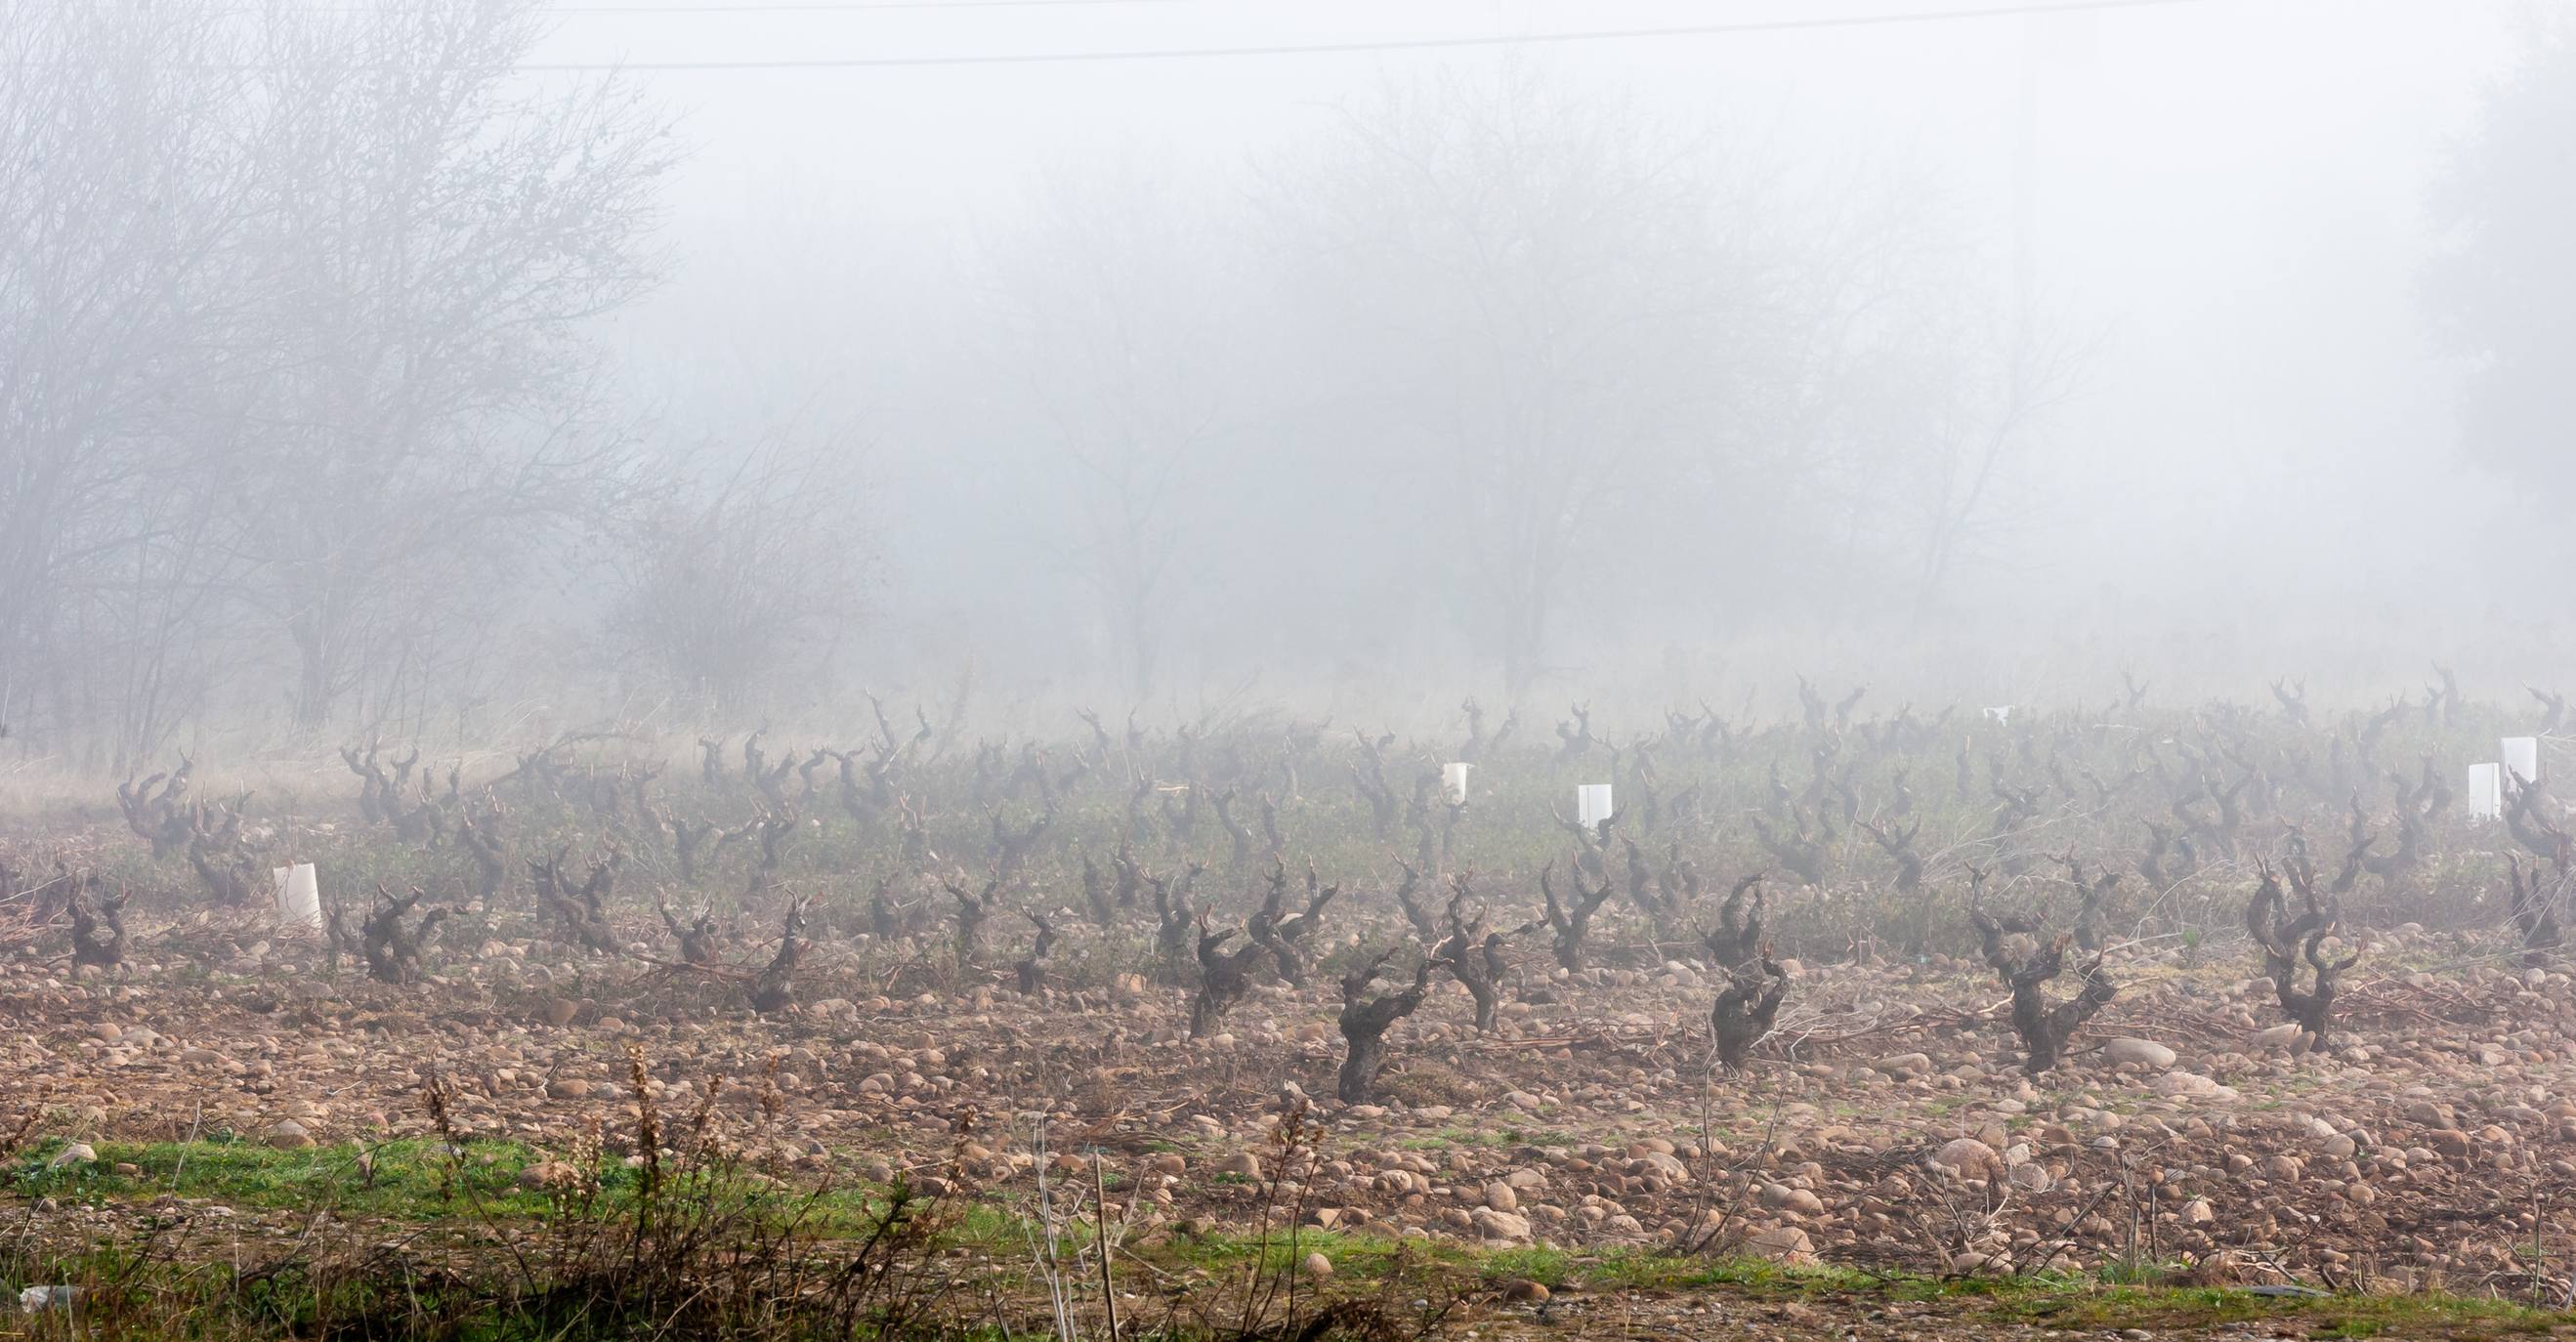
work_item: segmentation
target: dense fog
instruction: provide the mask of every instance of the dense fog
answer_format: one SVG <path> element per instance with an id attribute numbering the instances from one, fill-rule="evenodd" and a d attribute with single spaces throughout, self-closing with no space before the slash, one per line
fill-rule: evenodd
<path id="1" fill-rule="evenodd" d="M 1793 711 L 1795 674 L 1938 704 L 2104 700 L 2128 671 L 2176 696 L 2256 697 L 2282 676 L 2331 701 L 2413 690 L 2443 664 L 2485 693 L 2562 680 L 2569 637 L 2552 599 L 2571 554 L 2549 506 L 2572 485 L 2576 56 L 2544 7 L 2412 0 L 2191 0 L 1972 7 L 1917 0 L 1729 4 L 991 0 L 915 4 L 417 0 L 340 4 L 81 0 L 25 10 L 0 66 L 0 767 L 123 770 L 174 749 L 406 738 L 465 748 L 591 725 L 658 734 L 769 721 L 823 732 L 868 719 L 867 691 L 1027 734 L 1070 731 L 1075 706 L 1181 721 L 1269 705 L 1374 722 L 1447 721 L 1460 701 Z"/>

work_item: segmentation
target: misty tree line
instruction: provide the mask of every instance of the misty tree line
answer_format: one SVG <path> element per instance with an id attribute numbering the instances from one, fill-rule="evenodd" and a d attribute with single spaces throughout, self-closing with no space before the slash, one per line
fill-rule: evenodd
<path id="1" fill-rule="evenodd" d="M 1558 669 L 1579 637 L 1693 610 L 1706 617 L 1653 642 L 1722 640 L 1749 610 L 1794 605 L 1822 589 L 1875 588 L 1881 613 L 1932 606 L 1961 563 L 2014 519 L 2013 457 L 2033 449 L 2077 374 L 2083 347 L 1994 288 L 1965 224 L 1926 183 L 1777 165 L 1756 151 L 1658 126 L 1632 106 L 1515 68 L 1496 78 L 1430 78 L 1343 110 L 1324 131 L 1199 195 L 1147 174 L 1057 184 L 1001 246 L 993 302 L 1028 459 L 1070 501 L 1056 528 L 1061 555 L 1097 600 L 1109 656 L 1130 695 L 1151 694 L 1175 639 L 1225 627 L 1267 665 L 1295 665 L 1312 630 L 1346 630 L 1351 645 L 1387 646 L 1439 628 L 1514 697 Z"/>
<path id="2" fill-rule="evenodd" d="M 196 4 L 38 6 L 12 19 L 0 57 L 1 320 L 0 424 L 10 448 L 0 487 L 0 695 L 19 731 L 117 767 L 149 751 L 227 684 L 259 683 L 296 725 L 318 728 L 416 703 L 489 644 L 469 633 L 563 521 L 603 517 L 625 501 L 625 431 L 599 394 L 580 324 L 642 292 L 656 272 L 644 240 L 674 148 L 650 107 L 611 82 L 540 95 L 514 91 L 512 69 L 532 36 L 523 4 L 419 2 L 368 10 L 240 9 Z"/>
<path id="3" fill-rule="evenodd" d="M 812 699 L 869 672 L 871 584 L 918 578 L 881 561 L 889 522 L 953 504 L 863 487 L 852 439 L 744 410 L 684 444 L 656 419 L 655 393 L 603 352 L 602 326 L 686 260 L 655 235 L 684 146 L 661 108 L 623 80 L 520 75 L 541 12 L 527 0 L 398 0 L 346 8 L 245 10 L 188 2 L 35 7 L 0 34 L 0 710 L 26 752 L 120 771 L 211 716 L 315 735 L 506 730 L 517 678 L 590 686 L 597 703 L 683 703 L 739 721 L 792 692 Z M 1037 561 L 1087 592 L 1095 676 L 1140 699 L 1186 677 L 1184 647 L 1223 645 L 1252 666 L 1311 664 L 1440 631 L 1514 696 L 1548 677 L 1581 641 L 1688 611 L 1670 641 L 1721 639 L 1751 616 L 1857 590 L 1879 615 L 1927 613 L 2017 515 L 2016 463 L 2039 451 L 2086 357 L 2033 294 L 2003 291 L 1969 221 L 1921 183 L 1770 160 L 1746 136 L 1685 135 L 1516 67 L 1497 78 L 1425 77 L 1343 110 L 1325 129 L 1200 191 L 1133 170 L 1068 173 L 1007 222 L 924 352 L 960 472 L 1014 477 L 1037 509 L 1005 569 Z M 2464 240 L 2443 279 L 2445 329 L 2491 364 L 2490 402 L 2545 400 L 2558 332 L 2513 275 L 2576 212 L 2521 170 L 2562 132 L 2563 43 L 2497 97 L 2443 200 Z"/>

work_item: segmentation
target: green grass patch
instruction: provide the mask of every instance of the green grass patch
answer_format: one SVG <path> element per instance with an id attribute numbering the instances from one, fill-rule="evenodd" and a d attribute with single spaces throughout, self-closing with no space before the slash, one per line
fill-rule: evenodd
<path id="1" fill-rule="evenodd" d="M 2059 1279 L 1997 1296 L 1989 1317 L 2043 1323 L 2055 1329 L 2206 1329 L 2234 1323 L 2297 1319 L 2311 1324 L 2310 1337 L 2450 1336 L 2464 1332 L 2477 1337 L 2546 1332 L 2576 1325 L 2576 1315 L 2538 1310 L 2504 1300 L 2433 1294 L 2268 1297 L 2240 1289 L 2138 1285 L 2108 1286 L 2082 1279 Z"/>
<path id="2" fill-rule="evenodd" d="M 406 1139 L 375 1145 L 324 1145 L 289 1151 L 246 1140 L 151 1143 L 94 1143 L 98 1160 L 49 1170 L 45 1165 L 64 1143 L 42 1145 L 19 1163 L 10 1186 L 26 1195 L 87 1202 L 148 1200 L 167 1194 L 261 1210 L 327 1208 L 343 1213 L 409 1221 L 430 1221 L 461 1215 L 460 1199 L 472 1197 L 499 1213 L 533 1215 L 546 1209 L 548 1198 L 516 1186 L 521 1171 L 544 1157 L 532 1148 L 512 1142 L 476 1141 L 453 1153 L 434 1140 Z M 133 1165 L 137 1173 L 117 1174 L 117 1164 Z"/>
<path id="3" fill-rule="evenodd" d="M 241 1139 L 184 1143 L 93 1143 L 97 1161 L 48 1170 L 45 1163 L 65 1144 L 47 1143 L 16 1163 L 8 1187 L 23 1196 L 94 1204 L 150 1202 L 164 1195 L 260 1211 L 328 1209 L 340 1217 L 424 1225 L 477 1219 L 542 1220 L 558 1213 L 556 1194 L 519 1186 L 521 1172 L 548 1156 L 534 1147 L 506 1141 L 474 1141 L 455 1151 L 432 1139 L 406 1139 L 371 1145 L 324 1145 L 288 1151 Z M 863 1230 L 883 1206 L 876 1191 L 856 1182 L 809 1193 L 791 1187 L 766 1191 L 739 1171 L 695 1174 L 673 1169 L 665 1177 L 690 1180 L 689 1195 L 761 1207 L 761 1219 L 776 1225 L 792 1217 L 810 1234 L 829 1236 Z M 611 1213 L 636 1203 L 642 1175 L 611 1155 L 595 1171 L 598 1210 Z M 118 1163 L 136 1167 L 133 1174 L 116 1173 Z"/>
<path id="4" fill-rule="evenodd" d="M 1320 1254 L 1333 1265 L 1336 1292 L 1407 1276 L 1428 1277 L 1471 1292 L 1523 1278 L 1584 1292 L 1720 1293 L 1864 1310 L 1891 1302 L 1933 1307 L 1944 1320 L 2042 1327 L 2051 1331 L 2206 1330 L 2236 1323 L 2294 1322 L 2313 1338 L 2508 1336 L 2576 1327 L 2576 1315 L 2532 1309 L 2509 1301 L 2439 1295 L 2270 1297 L 2243 1290 L 2158 1284 L 2165 1274 L 2149 1266 L 2102 1274 L 1956 1279 L 1781 1265 L 1758 1259 L 1679 1257 L 1643 1249 L 1493 1248 L 1395 1234 L 1382 1227 L 1335 1230 L 1288 1226 L 1286 1209 L 1268 1233 L 1130 1234 L 1128 1252 L 1170 1273 L 1216 1280 L 1298 1270 L 1307 1254 Z M 520 1142 L 476 1142 L 459 1151 L 418 1139 L 287 1151 L 238 1140 L 138 1144 L 98 1143 L 96 1163 L 45 1169 L 60 1143 L 40 1147 L 9 1169 L 12 1194 L 74 1202 L 144 1204 L 165 1194 L 259 1210 L 331 1209 L 339 1216 L 430 1224 L 487 1216 L 536 1224 L 566 1213 L 555 1198 L 517 1186 L 520 1172 L 546 1154 Z M 855 1184 L 809 1194 L 723 1173 L 692 1187 L 692 1194 L 742 1200 L 759 1224 L 795 1219 L 805 1234 L 829 1239 L 858 1234 L 873 1221 L 882 1191 Z M 1032 1281 L 1033 1202 L 1017 1197 L 953 1207 L 935 1239 L 940 1248 L 987 1264 L 991 1282 L 1009 1291 Z M 590 1214 L 609 1214 L 636 1201 L 638 1175 L 609 1158 Z M 1060 1234 L 1060 1252 L 1070 1256 L 1090 1244 L 1091 1226 L 1079 1220 Z M 113 1275 L 115 1263 L 59 1264 L 77 1279 Z"/>

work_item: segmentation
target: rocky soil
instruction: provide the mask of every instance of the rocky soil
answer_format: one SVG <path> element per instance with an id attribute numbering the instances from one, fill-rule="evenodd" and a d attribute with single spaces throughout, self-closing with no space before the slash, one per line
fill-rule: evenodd
<path id="1" fill-rule="evenodd" d="M 662 1112 L 713 1108 L 787 1178 L 847 1182 L 909 1176 L 1010 1206 L 1035 1195 L 1038 1133 L 1068 1176 L 1097 1151 L 1120 1176 L 1115 1212 L 1146 1238 L 1244 1228 L 1263 1212 L 1338 1232 L 1601 1253 L 1682 1248 L 1860 1268 L 1969 1275 L 2159 1262 L 2199 1281 L 2564 1296 L 2576 1223 L 2576 987 L 2562 971 L 2509 964 L 2457 936 L 2383 933 L 2345 990 L 2331 1052 L 2308 1052 L 2240 958 L 2215 949 L 2194 967 L 2152 947 L 2121 952 L 2125 989 L 2054 1074 L 2024 1076 L 1991 974 L 1963 962 L 1797 966 L 1793 1006 L 1747 1076 L 1717 1074 L 1708 1055 L 1706 970 L 1688 960 L 1567 974 L 1526 955 L 1496 1032 L 1480 1038 L 1454 985 L 1400 1026 L 1382 1102 L 1343 1106 L 1329 1100 L 1341 1049 L 1333 989 L 1262 986 L 1207 1040 L 1184 1041 L 1185 996 L 1126 974 L 1100 990 L 1015 993 L 995 982 L 889 998 L 881 954 L 862 944 L 818 944 L 791 1012 L 756 1017 L 722 974 L 580 956 L 542 940 L 454 948 L 433 981 L 399 989 L 321 970 L 314 945 L 184 924 L 145 941 L 128 973 L 80 978 L 30 953 L 0 965 L 0 1063 L 31 1140 L 170 1141 L 228 1133 L 284 1147 L 432 1135 L 424 1088 L 437 1077 L 460 1129 L 559 1153 L 633 1132 L 632 1059 Z"/>

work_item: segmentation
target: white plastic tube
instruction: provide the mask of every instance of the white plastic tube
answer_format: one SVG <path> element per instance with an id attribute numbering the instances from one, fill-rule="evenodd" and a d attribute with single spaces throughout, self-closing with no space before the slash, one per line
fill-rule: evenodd
<path id="1" fill-rule="evenodd" d="M 2490 762 L 2469 765 L 2467 772 L 2466 803 L 2468 816 L 2473 819 L 2494 820 L 2502 816 L 2502 765 Z"/>
<path id="2" fill-rule="evenodd" d="M 2500 743 L 2501 762 L 2507 779 L 2517 779 L 2526 784 L 2540 782 L 2538 739 L 2534 737 L 2503 737 Z"/>
<path id="3" fill-rule="evenodd" d="M 274 869 L 277 909 L 282 922 L 320 929 L 323 925 L 315 866 L 309 862 Z"/>

